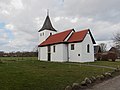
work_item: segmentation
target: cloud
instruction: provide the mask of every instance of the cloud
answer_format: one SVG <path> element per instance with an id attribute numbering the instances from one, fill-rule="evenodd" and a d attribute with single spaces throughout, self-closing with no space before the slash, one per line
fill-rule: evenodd
<path id="1" fill-rule="evenodd" d="M 83 29 L 89 28 L 93 34 L 95 39 L 98 41 L 105 40 L 111 40 L 113 36 L 113 33 L 118 31 L 120 28 L 120 21 L 119 23 L 120 17 L 120 5 L 119 7 L 120 0 L 0 0 L 0 22 L 5 24 L 4 28 L 0 28 L 3 35 L 0 35 L 0 44 L 3 47 L 0 47 L 1 50 L 10 51 L 24 50 L 31 51 L 35 46 L 39 44 L 38 34 L 38 30 L 41 28 L 46 16 L 46 12 L 48 8 L 50 12 L 50 17 L 53 25 L 55 29 L 56 29 L 60 32 L 66 30 L 66 29 L 75 28 L 76 31 Z M 1 43 L 2 40 L 3 43 Z"/>
<path id="2" fill-rule="evenodd" d="M 16 9 L 24 9 L 24 7 L 21 0 L 12 0 L 11 5 L 14 5 L 12 6 Z"/>

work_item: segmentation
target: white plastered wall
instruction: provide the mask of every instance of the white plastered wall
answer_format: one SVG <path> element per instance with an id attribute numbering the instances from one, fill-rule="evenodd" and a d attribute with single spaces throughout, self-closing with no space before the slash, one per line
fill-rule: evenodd
<path id="1" fill-rule="evenodd" d="M 91 38 L 89 34 L 88 33 L 82 42 L 72 43 L 69 44 L 69 61 L 72 62 L 93 62 L 94 60 L 94 51 L 93 44 Z M 90 46 L 90 53 L 87 52 L 87 47 L 88 43 Z M 74 50 L 71 50 L 71 44 L 74 44 L 74 48 L 75 46 Z"/>
<path id="2" fill-rule="evenodd" d="M 67 45 L 65 44 L 55 44 L 57 45 L 52 45 L 51 48 L 51 61 L 60 62 L 66 62 L 67 60 Z M 55 52 L 53 52 L 53 46 L 55 46 Z"/>
<path id="3" fill-rule="evenodd" d="M 38 54 L 39 54 L 38 57 L 39 55 L 39 60 L 42 61 L 48 61 L 47 59 L 48 55 L 47 52 L 47 47 L 46 46 L 44 47 L 39 47 L 39 51 L 40 50 Z"/>
<path id="4" fill-rule="evenodd" d="M 81 56 L 82 52 L 81 47 L 81 43 L 70 43 L 69 46 L 69 61 L 72 62 L 81 62 Z M 71 50 L 71 44 L 74 44 L 74 50 Z M 80 54 L 80 56 L 77 55 Z"/>
<path id="5" fill-rule="evenodd" d="M 41 43 L 47 39 L 50 35 L 51 32 L 52 34 L 52 35 L 56 33 L 55 31 L 45 30 L 41 31 L 39 33 L 39 43 Z"/>
<path id="6" fill-rule="evenodd" d="M 88 33 L 82 43 L 82 62 L 93 62 L 94 60 L 94 48 L 92 40 L 89 33 Z M 87 47 L 88 43 L 90 46 L 90 52 L 88 54 L 87 50 Z"/>

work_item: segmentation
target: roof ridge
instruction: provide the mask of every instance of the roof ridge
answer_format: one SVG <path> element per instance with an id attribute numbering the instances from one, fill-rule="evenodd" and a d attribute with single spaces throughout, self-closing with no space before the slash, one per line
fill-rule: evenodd
<path id="1" fill-rule="evenodd" d="M 80 32 L 89 31 L 89 29 L 85 29 L 81 30 L 74 33 Z"/>
<path id="2" fill-rule="evenodd" d="M 75 29 L 71 29 L 64 31 L 51 35 L 51 36 L 55 35 L 66 32 L 74 30 Z"/>

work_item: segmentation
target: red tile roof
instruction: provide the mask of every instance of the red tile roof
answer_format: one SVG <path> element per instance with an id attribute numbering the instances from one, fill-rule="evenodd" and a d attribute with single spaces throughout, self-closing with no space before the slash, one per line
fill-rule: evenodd
<path id="1" fill-rule="evenodd" d="M 85 37 L 89 30 L 87 29 L 88 30 L 77 31 L 79 32 L 74 32 L 71 37 L 68 41 L 69 43 L 72 42 L 79 42 L 83 41 Z"/>
<path id="2" fill-rule="evenodd" d="M 68 30 L 57 34 L 51 35 L 53 36 L 48 37 L 48 39 L 41 43 L 39 46 L 44 46 L 54 44 L 66 42 L 64 41 L 67 37 L 73 30 L 72 28 L 71 30 Z"/>
<path id="3" fill-rule="evenodd" d="M 37 46 L 43 46 L 55 44 L 62 43 L 64 43 L 65 41 L 64 41 L 71 32 L 75 30 L 72 29 L 70 30 L 68 30 L 57 34 L 51 35 L 53 36 L 48 37 L 48 39 L 43 42 L 39 45 Z M 69 41 L 66 41 L 68 43 L 78 42 L 82 42 L 84 39 L 87 33 L 89 33 L 91 37 L 93 44 L 95 44 L 95 41 L 89 29 L 85 29 L 87 30 L 77 31 L 79 32 L 73 32 L 73 33 L 68 40 Z"/>

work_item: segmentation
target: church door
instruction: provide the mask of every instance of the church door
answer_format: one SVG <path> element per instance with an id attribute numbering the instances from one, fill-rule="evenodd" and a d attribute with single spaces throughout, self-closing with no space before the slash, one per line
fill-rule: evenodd
<path id="1" fill-rule="evenodd" d="M 51 48 L 52 47 L 48 46 L 48 61 L 51 61 Z"/>

